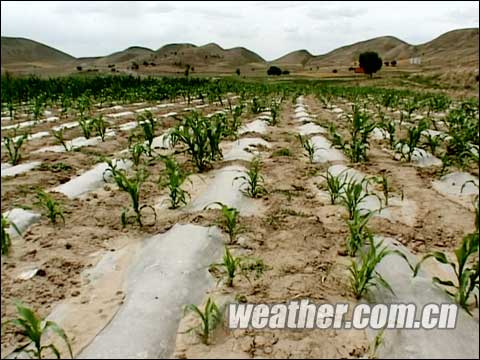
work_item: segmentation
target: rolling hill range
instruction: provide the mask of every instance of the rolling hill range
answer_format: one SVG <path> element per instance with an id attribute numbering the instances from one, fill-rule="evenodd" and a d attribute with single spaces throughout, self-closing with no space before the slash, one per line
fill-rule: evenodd
<path id="1" fill-rule="evenodd" d="M 410 57 L 420 57 L 422 62 L 418 70 L 433 69 L 470 68 L 478 72 L 479 38 L 479 28 L 469 28 L 450 31 L 424 44 L 413 45 L 392 36 L 380 37 L 341 47 L 323 55 L 313 55 L 307 50 L 294 51 L 268 63 L 259 55 L 243 47 L 225 49 L 214 43 L 198 46 L 189 43 L 169 44 L 154 50 L 143 47 L 133 46 L 121 51 L 105 56 L 82 58 L 77 59 L 65 53 L 35 41 L 21 38 L 1 37 L 1 60 L 2 70 L 25 72 L 45 70 L 63 72 L 75 72 L 78 65 L 84 70 L 103 71 L 113 67 L 118 71 L 131 71 L 133 62 L 139 64 L 139 73 L 182 73 L 188 64 L 195 73 L 233 73 L 238 67 L 243 74 L 259 69 L 264 69 L 273 64 L 297 72 L 327 69 L 338 67 L 342 69 L 354 65 L 360 53 L 368 50 L 377 51 L 384 61 L 397 60 L 398 64 L 408 68 Z"/>

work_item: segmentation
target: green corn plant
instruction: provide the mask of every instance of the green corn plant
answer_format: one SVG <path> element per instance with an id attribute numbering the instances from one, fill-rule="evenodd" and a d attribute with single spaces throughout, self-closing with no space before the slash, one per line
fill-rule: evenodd
<path id="1" fill-rule="evenodd" d="M 257 97 L 253 97 L 250 109 L 253 114 L 257 114 L 263 111 L 264 107 L 261 103 Z"/>
<path id="2" fill-rule="evenodd" d="M 309 159 L 310 163 L 313 163 L 314 161 L 315 150 L 316 150 L 314 145 L 312 141 L 307 137 L 300 134 L 297 135 L 297 136 Z"/>
<path id="3" fill-rule="evenodd" d="M 9 253 L 10 248 L 11 244 L 10 234 L 8 231 L 8 229 L 11 225 L 20 236 L 22 234 L 16 225 L 16 224 L 12 222 L 2 214 L 1 217 L 1 234 L 0 232 L 1 238 L 1 254 L 4 255 L 8 255 Z"/>
<path id="4" fill-rule="evenodd" d="M 90 138 L 92 133 L 93 127 L 93 120 L 87 120 L 86 118 L 82 117 L 78 120 L 78 122 L 80 127 L 85 138 L 88 139 Z"/>
<path id="5" fill-rule="evenodd" d="M 357 299 L 359 299 L 372 287 L 382 286 L 394 294 L 393 290 L 386 280 L 375 270 L 376 266 L 387 256 L 395 254 L 401 257 L 410 265 L 406 256 L 398 250 L 390 250 L 387 246 L 383 246 L 383 241 L 379 242 L 375 244 L 371 233 L 368 238 L 368 250 L 362 251 L 359 261 L 352 260 L 348 270 L 350 274 L 350 284 L 353 292 Z"/>
<path id="6" fill-rule="evenodd" d="M 271 103 L 270 108 L 271 116 L 271 120 L 268 121 L 269 125 L 274 126 L 276 126 L 278 123 L 278 118 L 280 110 L 280 104 L 273 100 Z"/>
<path id="7" fill-rule="evenodd" d="M 227 125 L 229 135 L 233 135 L 236 139 L 238 136 L 238 131 L 242 125 L 241 116 L 245 106 L 242 102 L 241 104 L 235 106 L 231 111 L 232 121 Z"/>
<path id="8" fill-rule="evenodd" d="M 108 167 L 103 174 L 105 179 L 105 174 L 109 172 L 112 176 L 119 189 L 129 194 L 132 202 L 132 207 L 135 213 L 134 217 L 139 226 L 142 227 L 143 225 L 141 218 L 142 218 L 142 209 L 148 208 L 152 210 L 156 221 L 156 210 L 150 205 L 145 204 L 140 206 L 140 193 L 141 187 L 148 177 L 149 175 L 148 171 L 143 168 L 138 168 L 133 176 L 129 177 L 124 169 L 117 169 L 117 164 L 113 165 L 111 161 L 107 161 Z M 127 210 L 125 208 L 121 216 L 123 226 L 125 226 L 128 222 Z"/>
<path id="9" fill-rule="evenodd" d="M 340 149 L 343 149 L 345 146 L 345 144 L 342 137 L 338 132 L 335 125 L 332 123 L 333 124 L 329 124 L 328 129 L 329 135 L 332 142 L 333 147 Z"/>
<path id="10" fill-rule="evenodd" d="M 61 128 L 58 130 L 53 130 L 52 128 L 51 133 L 52 135 L 56 140 L 58 144 L 62 145 L 67 152 L 71 150 L 71 148 L 67 145 L 67 141 L 65 138 L 65 133 L 64 135 L 65 129 L 66 128 Z"/>
<path id="11" fill-rule="evenodd" d="M 244 231 L 243 227 L 239 225 L 239 217 L 240 213 L 238 209 L 228 206 L 220 202 L 214 202 L 213 204 L 221 206 L 221 212 L 222 218 L 219 222 L 220 227 L 225 231 L 226 231 L 229 237 L 229 244 L 233 244 L 236 242 L 236 238 L 240 233 Z M 208 205 L 204 208 L 208 208 Z"/>
<path id="12" fill-rule="evenodd" d="M 389 135 L 389 141 L 390 147 L 393 149 L 395 147 L 396 139 L 396 126 L 394 121 L 392 120 L 384 122 L 383 121 L 380 125 L 380 127 L 386 131 Z"/>
<path id="13" fill-rule="evenodd" d="M 437 261 L 443 264 L 449 265 L 454 271 L 456 278 L 456 283 L 449 280 L 443 280 L 437 277 L 433 277 L 433 282 L 454 289 L 454 291 L 446 290 L 445 288 L 446 293 L 453 297 L 457 303 L 471 315 L 468 305 L 468 301 L 474 289 L 479 287 L 479 261 L 478 259 L 479 245 L 478 227 L 475 233 L 469 234 L 464 237 L 461 245 L 454 251 L 457 262 L 449 261 L 445 253 L 437 251 L 425 255 L 416 265 L 413 274 L 414 278 L 417 275 L 422 263 L 427 259 L 432 257 Z M 470 263 L 470 257 L 472 260 Z"/>
<path id="14" fill-rule="evenodd" d="M 368 196 L 368 193 L 363 191 L 363 186 L 364 182 L 369 182 L 366 178 L 360 182 L 358 182 L 352 178 L 346 182 L 343 193 L 341 195 L 340 200 L 342 205 L 348 210 L 349 220 L 353 220 L 356 213 L 360 211 L 359 206 L 362 201 Z"/>
<path id="15" fill-rule="evenodd" d="M 441 135 L 432 135 L 431 133 L 427 133 L 425 136 L 426 140 L 425 143 L 431 151 L 432 155 L 436 156 L 436 152 L 437 148 L 441 145 L 444 139 L 445 138 Z"/>
<path id="16" fill-rule="evenodd" d="M 182 142 L 186 147 L 186 152 L 191 156 L 194 163 L 199 172 L 205 171 L 210 164 L 212 160 L 223 157 L 219 145 L 222 138 L 226 135 L 225 130 L 225 116 L 214 116 L 210 119 L 202 116 L 194 111 L 181 120 L 180 124 L 171 131 L 170 135 L 173 147 Z"/>
<path id="17" fill-rule="evenodd" d="M 133 163 L 137 168 L 140 164 L 142 159 L 142 155 L 147 153 L 147 149 L 143 143 L 133 143 L 135 144 L 130 144 L 129 149 L 130 155 Z"/>
<path id="18" fill-rule="evenodd" d="M 53 352 L 57 359 L 60 359 L 60 353 L 56 346 L 52 343 L 51 344 L 43 345 L 42 340 L 43 335 L 49 330 L 53 331 L 57 335 L 66 343 L 71 358 L 73 359 L 73 355 L 69 339 L 63 329 L 58 326 L 55 322 L 43 320 L 33 311 L 19 302 L 15 303 L 18 314 L 18 318 L 6 322 L 1 326 L 13 325 L 19 328 L 19 333 L 29 340 L 27 343 L 18 347 L 13 351 L 12 355 L 17 355 L 24 352 L 33 358 L 42 359 L 42 353 L 48 349 Z M 31 349 L 27 349 L 30 347 L 34 347 Z"/>
<path id="19" fill-rule="evenodd" d="M 52 195 L 48 193 L 43 190 L 39 189 L 36 193 L 37 200 L 36 205 L 40 207 L 44 210 L 44 214 L 50 219 L 51 224 L 55 225 L 57 222 L 57 217 L 61 219 L 64 224 L 65 220 L 62 208 L 60 203 L 52 197 Z"/>
<path id="20" fill-rule="evenodd" d="M 398 152 L 400 152 L 402 158 L 410 162 L 413 154 L 420 141 L 423 131 L 427 129 L 427 124 L 424 122 L 420 122 L 418 126 L 411 126 L 407 131 L 407 137 L 404 139 L 400 139 L 397 143 L 395 147 Z"/>
<path id="21" fill-rule="evenodd" d="M 20 161 L 22 157 L 21 152 L 21 148 L 28 137 L 28 134 L 24 134 L 19 136 L 15 136 L 16 134 L 16 130 L 13 137 L 5 136 L 3 141 L 5 146 L 7 150 L 8 158 L 11 165 L 17 165 Z"/>
<path id="22" fill-rule="evenodd" d="M 375 127 L 375 123 L 371 121 L 369 115 L 364 111 L 360 111 L 358 106 L 354 105 L 353 108 L 353 112 L 349 129 L 351 137 L 349 142 L 345 143 L 344 150 L 346 154 L 352 162 L 356 163 L 369 160 L 367 152 L 369 148 L 369 136 Z"/>
<path id="23" fill-rule="evenodd" d="M 348 252 L 350 256 L 355 256 L 358 250 L 362 248 L 366 243 L 371 236 L 371 233 L 367 226 L 368 222 L 375 212 L 370 212 L 370 211 L 363 215 L 361 215 L 359 211 L 354 212 L 353 219 L 347 220 L 347 224 L 349 229 L 349 235 L 346 242 Z"/>
<path id="24" fill-rule="evenodd" d="M 203 311 L 193 304 L 188 305 L 184 307 L 184 313 L 193 312 L 197 315 L 201 322 L 199 325 L 188 330 L 189 331 L 196 331 L 202 340 L 204 344 L 208 345 L 210 343 L 211 335 L 217 326 L 221 323 L 222 319 L 222 312 L 211 298 L 208 298 Z"/>
<path id="25" fill-rule="evenodd" d="M 152 144 L 155 137 L 155 133 L 156 121 L 153 117 L 153 114 L 149 111 L 145 111 L 145 113 L 140 115 L 137 120 L 141 127 L 143 131 L 143 137 L 147 144 L 147 153 L 149 157 L 153 156 L 152 153 Z"/>
<path id="26" fill-rule="evenodd" d="M 241 267 L 242 257 L 234 257 L 230 252 L 227 246 L 225 246 L 225 252 L 223 258 L 223 262 L 219 263 L 211 264 L 209 270 L 211 273 L 216 272 L 220 272 L 220 276 L 219 283 L 224 277 L 225 281 L 225 285 L 228 287 L 232 287 L 235 276 L 239 273 L 245 276 L 247 275 L 242 271 Z"/>
<path id="27" fill-rule="evenodd" d="M 332 175 L 328 170 L 325 175 L 321 175 L 326 181 L 326 188 L 329 193 L 330 197 L 331 205 L 334 205 L 340 197 L 343 190 L 346 185 L 345 178 L 341 175 L 348 169 L 345 169 L 336 176 Z"/>
<path id="28" fill-rule="evenodd" d="M 31 103 L 30 111 L 32 115 L 32 117 L 34 121 L 38 121 L 39 120 L 43 110 L 44 106 L 44 100 L 42 97 L 38 96 L 34 98 L 34 101 L 32 105 Z"/>
<path id="29" fill-rule="evenodd" d="M 102 115 L 100 114 L 99 116 L 93 119 L 92 124 L 93 127 L 96 132 L 97 136 L 99 136 L 103 142 L 105 141 L 105 137 L 107 129 L 107 123 L 104 119 Z"/>
<path id="30" fill-rule="evenodd" d="M 174 157 L 166 156 L 161 156 L 166 168 L 165 170 L 165 174 L 159 178 L 158 183 L 162 188 L 168 187 L 169 192 L 170 208 L 175 209 L 182 205 L 187 205 L 187 198 L 191 198 L 190 197 L 189 193 L 181 188 L 181 187 L 190 174 L 183 169 L 178 163 Z"/>
<path id="31" fill-rule="evenodd" d="M 260 159 L 256 156 L 250 163 L 249 169 L 245 173 L 244 175 L 234 178 L 234 181 L 238 180 L 243 180 L 243 184 L 247 186 L 246 190 L 242 190 L 245 194 L 252 198 L 257 198 L 267 193 L 267 191 L 264 185 L 264 178 L 260 173 L 261 163 Z"/>

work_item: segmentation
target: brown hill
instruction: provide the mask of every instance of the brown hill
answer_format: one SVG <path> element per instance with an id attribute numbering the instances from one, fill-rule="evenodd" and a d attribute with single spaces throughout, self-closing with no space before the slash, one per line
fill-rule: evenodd
<path id="1" fill-rule="evenodd" d="M 136 59 L 145 57 L 149 55 L 154 54 L 153 50 L 143 47 L 134 46 L 126 49 L 122 51 L 116 52 L 107 56 L 101 57 L 95 60 L 94 64 L 98 66 L 104 66 L 112 64 L 119 64 L 133 61 Z"/>
<path id="2" fill-rule="evenodd" d="M 2 66 L 7 65 L 18 65 L 22 64 L 27 65 L 32 64 L 38 66 L 43 66 L 48 67 L 71 62 L 75 60 L 74 57 L 66 53 L 41 43 L 29 39 L 12 37 L 7 37 L 1 36 L 1 62 Z"/>
<path id="3" fill-rule="evenodd" d="M 303 50 L 294 51 L 287 54 L 279 58 L 272 61 L 271 60 L 271 64 L 286 65 L 304 65 L 308 62 L 314 57 L 311 53 L 306 50 L 302 49 Z"/>

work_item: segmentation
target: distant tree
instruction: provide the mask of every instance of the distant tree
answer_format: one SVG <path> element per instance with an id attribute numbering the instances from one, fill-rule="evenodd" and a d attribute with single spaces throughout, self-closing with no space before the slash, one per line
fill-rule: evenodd
<path id="1" fill-rule="evenodd" d="M 115 72 L 116 71 L 115 68 L 111 68 L 111 72 Z"/>
<path id="2" fill-rule="evenodd" d="M 188 63 L 186 66 L 185 73 L 184 73 L 186 77 L 188 77 L 190 72 L 191 67 Z"/>
<path id="3" fill-rule="evenodd" d="M 333 69 L 332 72 L 333 73 L 337 74 L 336 73 L 338 72 L 337 69 Z"/>
<path id="4" fill-rule="evenodd" d="M 397 65 L 397 61 L 396 60 L 392 60 L 390 63 L 392 67 L 395 67 Z"/>
<path id="5" fill-rule="evenodd" d="M 194 72 L 195 68 L 192 66 L 190 70 L 192 71 L 190 72 Z"/>
<path id="6" fill-rule="evenodd" d="M 369 51 L 361 54 L 360 53 L 359 60 L 360 67 L 362 67 L 364 71 L 364 72 L 372 77 L 374 73 L 381 69 L 382 65 L 382 60 L 379 56 L 378 53 Z"/>
<path id="7" fill-rule="evenodd" d="M 238 76 L 240 76 L 241 72 L 239 68 L 237 68 L 236 71 L 235 71 Z"/>
<path id="8" fill-rule="evenodd" d="M 350 67 L 349 66 L 348 71 L 353 71 L 356 69 L 354 67 Z"/>
<path id="9" fill-rule="evenodd" d="M 153 62 L 151 62 L 150 64 L 151 66 L 155 66 L 157 65 Z"/>
<path id="10" fill-rule="evenodd" d="M 475 78 L 478 83 L 479 81 L 479 74 L 477 74 Z"/>
<path id="11" fill-rule="evenodd" d="M 282 74 L 282 70 L 279 67 L 275 66 L 269 66 L 271 67 L 267 70 L 267 74 L 270 75 L 276 75 L 278 76 Z"/>
<path id="12" fill-rule="evenodd" d="M 284 75 L 289 75 L 290 73 L 290 71 L 288 70 L 283 70 L 282 73 Z"/>
<path id="13" fill-rule="evenodd" d="M 80 66 L 78 66 L 76 67 L 77 71 L 82 71 L 82 67 Z"/>
<path id="14" fill-rule="evenodd" d="M 390 64 L 387 60 L 385 63 L 384 61 L 384 65 L 388 67 Z"/>
<path id="15" fill-rule="evenodd" d="M 145 60 L 143 63 L 144 66 L 148 66 L 150 64 Z"/>
<path id="16" fill-rule="evenodd" d="M 132 62 L 131 68 L 133 69 L 131 70 L 137 70 L 139 69 L 139 65 L 135 62 Z"/>

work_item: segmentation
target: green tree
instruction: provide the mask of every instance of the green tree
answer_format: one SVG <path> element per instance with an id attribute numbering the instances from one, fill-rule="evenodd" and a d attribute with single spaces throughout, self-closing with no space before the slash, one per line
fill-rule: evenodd
<path id="1" fill-rule="evenodd" d="M 360 53 L 359 60 L 360 67 L 362 67 L 364 71 L 364 72 L 372 77 L 374 73 L 381 69 L 383 63 L 382 60 L 376 52 L 367 51 L 369 52 Z"/>

